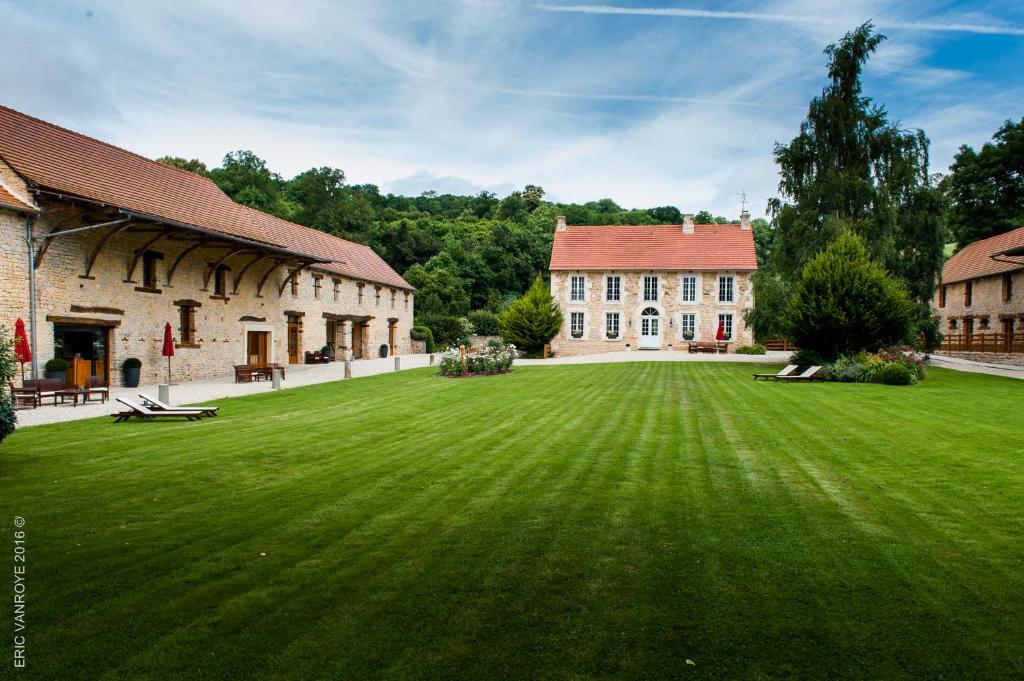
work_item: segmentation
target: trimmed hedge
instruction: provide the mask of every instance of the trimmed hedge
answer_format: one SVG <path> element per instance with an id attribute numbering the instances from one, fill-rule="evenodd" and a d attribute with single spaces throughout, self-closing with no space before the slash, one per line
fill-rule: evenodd
<path id="1" fill-rule="evenodd" d="M 432 330 L 426 326 L 413 326 L 410 333 L 410 338 L 415 341 L 426 341 L 426 353 L 433 353 L 435 350 L 435 342 Z"/>
<path id="2" fill-rule="evenodd" d="M 496 336 L 500 334 L 498 316 L 492 312 L 485 310 L 478 310 L 470 312 L 467 316 L 467 318 L 473 325 L 475 335 L 488 336 Z"/>
<path id="3" fill-rule="evenodd" d="M 47 361 L 44 368 L 46 372 L 56 372 L 67 371 L 69 367 L 69 363 L 65 360 L 61 358 L 54 358 Z"/>

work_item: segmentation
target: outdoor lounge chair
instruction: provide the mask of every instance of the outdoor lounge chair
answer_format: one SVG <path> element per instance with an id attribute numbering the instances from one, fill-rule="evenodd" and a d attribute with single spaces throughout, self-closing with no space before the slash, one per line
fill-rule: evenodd
<path id="1" fill-rule="evenodd" d="M 775 380 L 780 381 L 808 381 L 821 380 L 815 375 L 821 370 L 822 366 L 811 366 L 802 373 L 797 375 L 778 376 Z"/>
<path id="2" fill-rule="evenodd" d="M 175 412 L 185 412 L 198 411 L 207 416 L 216 416 L 219 407 L 215 406 L 176 407 L 166 404 L 159 400 L 141 393 L 138 394 L 146 406 L 154 411 Z"/>
<path id="3" fill-rule="evenodd" d="M 150 410 L 149 408 L 139 405 L 128 399 L 119 397 L 118 396 L 117 401 L 128 407 L 130 410 L 112 414 L 115 418 L 115 423 L 126 421 L 133 417 L 143 419 L 154 419 L 164 417 L 184 417 L 188 420 L 199 420 L 203 412 L 196 410 L 168 411 Z"/>
<path id="4" fill-rule="evenodd" d="M 754 373 L 753 377 L 755 381 L 759 378 L 770 379 L 775 379 L 785 377 L 791 375 L 798 367 L 798 365 L 788 365 L 777 373 L 773 374 L 767 373 Z"/>

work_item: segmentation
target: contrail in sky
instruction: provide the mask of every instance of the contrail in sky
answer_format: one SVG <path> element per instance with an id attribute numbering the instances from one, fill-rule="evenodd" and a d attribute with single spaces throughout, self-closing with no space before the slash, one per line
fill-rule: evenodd
<path id="1" fill-rule="evenodd" d="M 727 11 L 675 8 L 636 8 L 605 5 L 556 5 L 538 4 L 537 9 L 548 12 L 600 15 L 617 15 L 683 18 L 726 19 L 802 24 L 815 24 L 833 26 L 850 26 L 850 19 L 835 17 L 741 11 Z M 937 32 L 955 32 L 997 35 L 1024 36 L 1024 27 L 1009 25 L 995 25 L 952 22 L 924 22 L 878 19 L 874 22 L 880 29 L 900 29 Z"/>

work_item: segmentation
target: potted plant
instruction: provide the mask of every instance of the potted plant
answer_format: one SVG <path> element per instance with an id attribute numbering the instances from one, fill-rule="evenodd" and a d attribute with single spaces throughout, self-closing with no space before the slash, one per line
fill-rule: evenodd
<path id="1" fill-rule="evenodd" d="M 691 330 L 685 330 L 683 333 L 683 339 L 687 341 L 692 341 L 694 338 L 694 332 Z"/>
<path id="2" fill-rule="evenodd" d="M 48 379 L 59 379 L 62 385 L 66 383 L 66 373 L 69 366 L 68 362 L 60 358 L 54 358 L 46 362 L 44 369 L 44 377 Z"/>
<path id="3" fill-rule="evenodd" d="M 136 358 L 127 358 L 122 364 L 124 384 L 127 387 L 136 387 L 139 385 L 140 377 L 141 361 Z"/>

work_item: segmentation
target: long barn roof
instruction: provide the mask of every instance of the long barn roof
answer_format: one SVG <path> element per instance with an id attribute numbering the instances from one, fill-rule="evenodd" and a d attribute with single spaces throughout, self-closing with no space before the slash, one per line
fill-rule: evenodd
<path id="1" fill-rule="evenodd" d="M 278 218 L 234 202 L 209 178 L 167 166 L 126 150 L 46 122 L 0 105 L 0 156 L 22 177 L 40 188 L 110 205 L 132 212 L 252 241 L 325 260 L 316 264 L 317 268 L 351 277 L 405 289 L 413 288 L 369 247 Z"/>

